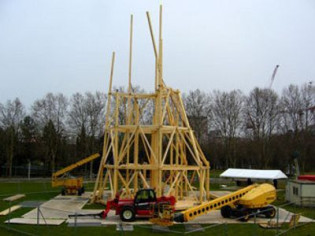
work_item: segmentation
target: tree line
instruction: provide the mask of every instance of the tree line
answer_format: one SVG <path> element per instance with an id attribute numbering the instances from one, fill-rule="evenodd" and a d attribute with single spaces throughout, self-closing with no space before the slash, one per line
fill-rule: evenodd
<path id="1" fill-rule="evenodd" d="M 223 169 L 230 167 L 255 168 L 276 168 L 286 171 L 291 168 L 294 158 L 298 159 L 302 171 L 314 170 L 315 160 L 315 87 L 309 83 L 300 86 L 290 85 L 284 89 L 280 95 L 271 89 L 255 88 L 246 95 L 238 89 L 229 92 L 215 91 L 207 93 L 198 89 L 182 95 L 184 104 L 192 127 L 198 140 L 212 167 Z M 5 104 L 0 103 L 0 156 L 1 176 L 13 176 L 13 166 L 18 165 L 26 166 L 28 162 L 46 167 L 50 174 L 61 167 L 68 165 L 84 157 L 101 150 L 105 119 L 105 107 L 107 96 L 101 92 L 74 93 L 69 98 L 62 94 L 47 93 L 43 98 L 36 100 L 28 110 L 19 99 L 9 100 Z M 146 92 L 137 86 L 134 91 L 141 92 Z M 148 117 L 152 115 L 150 111 L 146 113 Z M 122 103 L 122 110 L 126 104 Z M 123 91 L 124 87 L 117 89 Z"/>

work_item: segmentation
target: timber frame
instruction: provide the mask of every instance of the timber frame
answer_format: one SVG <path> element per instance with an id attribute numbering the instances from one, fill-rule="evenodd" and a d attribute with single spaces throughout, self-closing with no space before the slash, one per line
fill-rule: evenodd
<path id="1" fill-rule="evenodd" d="M 179 90 L 175 90 L 166 86 L 163 80 L 162 6 L 160 6 L 159 25 L 159 40 L 157 49 L 154 37 L 149 12 L 147 16 L 156 61 L 155 68 L 155 93 L 134 93 L 131 83 L 133 18 L 131 14 L 130 31 L 129 79 L 128 92 L 112 91 L 112 86 L 115 56 L 113 51 L 107 102 L 103 151 L 102 156 L 91 202 L 104 202 L 104 190 L 109 187 L 112 198 L 121 191 L 121 198 L 132 198 L 138 189 L 147 188 L 155 189 L 157 196 L 172 195 L 178 199 L 183 199 L 190 193 L 198 203 L 210 198 L 209 188 L 210 184 L 210 165 L 202 151 L 190 126 Z M 191 186 L 195 177 L 200 182 L 198 187 Z"/>

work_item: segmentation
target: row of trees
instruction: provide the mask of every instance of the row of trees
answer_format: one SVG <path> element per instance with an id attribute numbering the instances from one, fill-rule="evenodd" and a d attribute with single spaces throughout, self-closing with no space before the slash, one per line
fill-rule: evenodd
<path id="1" fill-rule="evenodd" d="M 214 167 L 219 168 L 235 167 L 280 168 L 285 170 L 293 158 L 299 158 L 302 170 L 310 170 L 315 163 L 314 136 L 314 125 L 315 87 L 311 84 L 306 84 L 301 86 L 291 85 L 284 89 L 280 97 L 274 90 L 255 88 L 247 96 L 238 90 L 229 92 L 215 91 L 208 93 L 196 90 L 183 95 L 186 110 L 197 137 L 206 155 Z M 106 95 L 100 92 L 92 93 L 88 92 L 84 94 L 77 93 L 68 98 L 61 94 L 48 93 L 45 97 L 34 102 L 30 109 L 26 109 L 18 98 L 0 105 L 0 165 L 5 167 L 5 176 L 12 176 L 12 165 L 24 165 L 29 162 L 41 164 L 53 171 L 60 166 L 64 166 L 90 154 L 101 150 L 103 129 L 105 122 L 105 114 Z M 123 102 L 121 109 L 127 109 Z M 153 115 L 148 111 L 147 116 Z M 137 91 L 144 92 L 137 87 Z"/>
<path id="2" fill-rule="evenodd" d="M 106 98 L 105 94 L 99 92 L 93 93 L 87 93 L 84 94 L 76 93 L 69 100 L 62 94 L 55 94 L 49 93 L 43 98 L 35 101 L 28 113 L 18 98 L 13 101 L 7 101 L 6 105 L 0 104 L 0 164 L 6 166 L 6 176 L 12 176 L 12 165 L 24 165 L 29 162 L 35 162 L 48 168 L 54 173 L 57 161 L 59 166 L 63 166 L 83 157 L 100 150 L 100 138 L 102 134 L 104 119 L 104 112 Z"/>
<path id="3" fill-rule="evenodd" d="M 184 98 L 187 112 L 192 122 L 196 117 L 199 121 L 201 116 L 206 120 L 207 128 L 210 132 L 206 138 L 203 134 L 205 129 L 204 122 L 193 122 L 196 135 L 201 143 L 213 166 L 221 168 L 233 167 L 278 168 L 287 171 L 294 158 L 298 159 L 303 170 L 311 170 L 315 163 L 315 87 L 311 83 L 300 86 L 291 85 L 284 89 L 280 96 L 271 89 L 265 89 L 255 88 L 247 96 L 238 90 L 227 92 L 215 91 L 209 94 L 207 94 L 198 90 L 189 92 Z"/>

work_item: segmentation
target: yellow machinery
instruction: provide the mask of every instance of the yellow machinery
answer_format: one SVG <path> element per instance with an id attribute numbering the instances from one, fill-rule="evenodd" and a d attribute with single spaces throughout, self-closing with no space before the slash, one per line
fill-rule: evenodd
<path id="1" fill-rule="evenodd" d="M 254 184 L 224 196 L 215 199 L 197 206 L 188 209 L 179 213 L 176 213 L 173 217 L 171 221 L 166 219 L 171 219 L 171 217 L 163 218 L 163 213 L 157 218 L 150 220 L 154 223 L 162 225 L 168 225 L 172 224 L 172 220 L 179 222 L 185 222 L 190 221 L 197 217 L 207 214 L 211 211 L 221 209 L 221 215 L 226 218 L 233 217 L 245 221 L 247 221 L 251 215 L 251 214 L 256 213 L 264 216 L 268 218 L 273 218 L 276 212 L 274 207 L 270 205 L 276 198 L 276 190 L 272 185 L 268 184 Z"/>
<path id="2" fill-rule="evenodd" d="M 78 194 L 79 196 L 83 194 L 84 192 L 83 181 L 83 177 L 77 177 L 79 178 L 71 177 L 66 177 L 66 174 L 72 170 L 89 162 L 92 161 L 97 158 L 100 157 L 100 153 L 96 153 L 81 160 L 58 171 L 52 174 L 52 187 L 64 186 L 63 187 L 61 193 L 63 195 L 74 195 Z"/>

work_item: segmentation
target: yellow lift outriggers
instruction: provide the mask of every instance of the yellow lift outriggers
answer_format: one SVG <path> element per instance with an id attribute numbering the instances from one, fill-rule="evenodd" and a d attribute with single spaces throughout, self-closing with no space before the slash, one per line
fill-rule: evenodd
<path id="1" fill-rule="evenodd" d="M 236 218 L 246 222 L 250 218 L 251 214 L 256 214 L 263 215 L 267 218 L 272 218 L 275 216 L 276 212 L 275 208 L 270 204 L 276 200 L 276 189 L 270 184 L 265 183 L 263 184 L 254 184 L 234 192 L 202 204 L 198 206 L 193 207 L 181 212 L 173 214 L 175 213 L 170 210 L 162 211 L 154 218 L 150 219 L 151 222 L 157 224 L 166 226 L 167 225 L 172 225 L 173 221 L 178 222 L 187 222 L 192 220 L 198 217 L 206 214 L 211 211 L 221 209 L 221 215 L 225 218 Z"/>
<path id="2" fill-rule="evenodd" d="M 83 179 L 83 177 L 66 177 L 65 175 L 72 170 L 76 168 L 94 160 L 100 157 L 100 153 L 96 153 L 81 160 L 62 169 L 52 174 L 52 187 L 64 186 L 63 187 L 60 194 L 65 195 L 77 195 L 81 196 L 84 192 Z"/>

